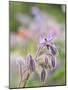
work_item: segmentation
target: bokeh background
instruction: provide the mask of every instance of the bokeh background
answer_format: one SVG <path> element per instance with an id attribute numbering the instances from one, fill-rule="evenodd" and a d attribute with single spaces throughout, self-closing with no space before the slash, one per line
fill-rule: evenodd
<path id="1" fill-rule="evenodd" d="M 55 45 L 56 45 L 58 50 L 57 59 L 57 65 L 56 70 L 52 71 L 51 71 L 49 75 L 45 81 L 45 85 L 44 86 L 62 85 L 65 85 L 65 77 L 66 73 L 65 66 L 66 62 L 65 64 L 65 13 L 66 13 L 65 9 L 65 5 L 49 4 L 40 3 L 36 3 L 20 2 L 10 1 L 9 4 L 9 24 L 10 40 L 10 88 L 18 88 L 19 80 L 20 82 L 19 68 L 16 62 L 15 58 L 18 56 L 26 57 L 29 54 L 27 53 L 31 53 L 34 56 L 36 52 L 38 43 L 39 43 L 39 39 L 40 35 L 44 33 L 46 35 L 50 32 L 55 32 L 56 36 Z M 26 87 L 30 87 L 41 86 L 41 81 L 40 83 L 39 76 L 35 73 L 30 77 L 26 86 Z M 23 85 L 19 86 L 22 87 L 22 86 Z"/>

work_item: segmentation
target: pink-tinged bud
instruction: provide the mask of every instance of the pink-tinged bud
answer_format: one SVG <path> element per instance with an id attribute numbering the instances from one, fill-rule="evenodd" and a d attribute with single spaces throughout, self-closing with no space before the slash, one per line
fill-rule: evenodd
<path id="1" fill-rule="evenodd" d="M 44 82 L 46 76 L 46 72 L 44 68 L 43 67 L 41 74 L 41 81 Z"/>
<path id="2" fill-rule="evenodd" d="M 31 55 L 29 55 L 30 59 L 30 70 L 31 72 L 35 70 L 35 63 Z"/>

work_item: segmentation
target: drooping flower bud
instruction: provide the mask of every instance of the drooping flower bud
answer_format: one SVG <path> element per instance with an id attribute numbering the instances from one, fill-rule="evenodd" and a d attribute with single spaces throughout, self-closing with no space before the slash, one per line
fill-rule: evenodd
<path id="1" fill-rule="evenodd" d="M 17 65 L 20 65 L 24 66 L 25 64 L 25 60 L 22 58 L 24 57 L 18 56 L 17 55 L 16 60 Z"/>
<path id="2" fill-rule="evenodd" d="M 50 46 L 51 52 L 53 55 L 56 55 L 57 50 L 56 47 L 52 46 Z"/>
<path id="3" fill-rule="evenodd" d="M 45 63 L 47 66 L 48 62 L 48 58 L 49 57 L 45 56 Z"/>
<path id="4" fill-rule="evenodd" d="M 52 66 L 54 69 L 55 65 L 55 58 L 56 57 L 52 56 L 51 61 Z"/>
<path id="5" fill-rule="evenodd" d="M 30 70 L 31 72 L 35 70 L 35 63 L 31 55 L 29 55 L 30 59 Z"/>
<path id="6" fill-rule="evenodd" d="M 46 76 L 46 72 L 44 68 L 43 67 L 41 74 L 41 81 L 44 82 Z"/>

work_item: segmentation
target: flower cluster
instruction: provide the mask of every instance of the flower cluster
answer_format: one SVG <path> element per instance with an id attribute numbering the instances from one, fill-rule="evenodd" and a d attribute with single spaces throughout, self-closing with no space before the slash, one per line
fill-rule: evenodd
<path id="1" fill-rule="evenodd" d="M 44 82 L 47 75 L 47 71 L 48 69 L 52 70 L 55 69 L 56 65 L 56 56 L 57 50 L 55 45 L 53 41 L 55 37 L 54 34 L 49 34 L 46 38 L 41 35 L 39 42 L 39 47 L 37 51 L 36 56 L 33 58 L 31 54 L 28 55 L 25 60 L 18 59 L 19 61 L 18 60 L 19 64 L 20 68 L 21 67 L 22 64 L 23 66 L 23 68 L 21 68 L 20 69 L 21 73 L 20 71 L 21 76 L 21 83 L 22 81 L 23 80 L 24 80 L 24 85 L 22 86 L 25 86 L 27 82 L 28 78 L 27 78 L 30 74 L 36 70 L 36 66 L 39 65 L 41 67 L 40 72 L 41 72 L 40 77 L 41 82 Z M 41 64 L 39 59 L 40 57 L 41 56 L 44 55 L 44 59 L 42 63 Z M 27 76 L 23 79 L 22 78 L 22 76 L 23 78 L 26 71 L 26 75 L 24 76 Z M 45 51 L 42 53 L 40 52 Z M 41 60 L 42 62 L 42 59 Z"/>

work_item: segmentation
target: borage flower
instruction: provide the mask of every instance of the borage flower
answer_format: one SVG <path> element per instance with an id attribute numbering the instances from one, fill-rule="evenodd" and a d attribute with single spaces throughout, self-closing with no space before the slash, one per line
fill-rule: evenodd
<path id="1" fill-rule="evenodd" d="M 22 76 L 23 78 L 26 72 L 26 76 L 25 81 L 23 86 L 25 86 L 27 82 L 28 78 L 31 73 L 36 71 L 37 69 L 37 65 L 39 69 L 40 68 L 41 73 L 41 77 L 39 78 L 41 78 L 41 82 L 44 82 L 47 75 L 47 70 L 53 70 L 54 69 L 56 65 L 56 61 L 55 58 L 57 50 L 53 42 L 53 41 L 55 37 L 55 35 L 54 34 L 50 34 L 46 37 L 45 37 L 41 35 L 39 43 L 40 43 L 40 46 L 38 50 L 37 51 L 35 58 L 33 58 L 31 54 L 26 57 L 24 61 L 22 58 L 17 58 L 18 64 L 19 62 L 20 68 L 21 80 L 22 82 Z M 41 55 L 42 57 L 43 55 L 45 56 L 41 59 L 40 58 L 39 52 L 40 53 L 43 49 L 44 48 L 48 48 L 46 49 L 50 52 L 47 53 L 47 51 L 46 53 L 44 49 L 44 54 L 43 52 Z M 43 60 L 41 61 L 38 60 Z M 23 74 L 22 72 L 23 69 Z"/>
<path id="2" fill-rule="evenodd" d="M 57 50 L 54 44 L 53 43 L 54 38 L 55 40 L 55 35 L 53 34 L 49 34 L 46 38 L 42 36 L 40 37 L 39 44 L 40 42 L 40 47 L 43 48 L 47 47 L 48 51 L 49 49 L 50 48 L 52 54 L 55 55 L 57 51 Z"/>
<path id="3" fill-rule="evenodd" d="M 47 46 L 47 47 L 51 45 L 53 40 L 54 40 L 55 37 L 54 34 L 49 34 L 45 39 L 45 37 L 41 35 L 39 42 L 41 47 L 43 47 Z"/>

